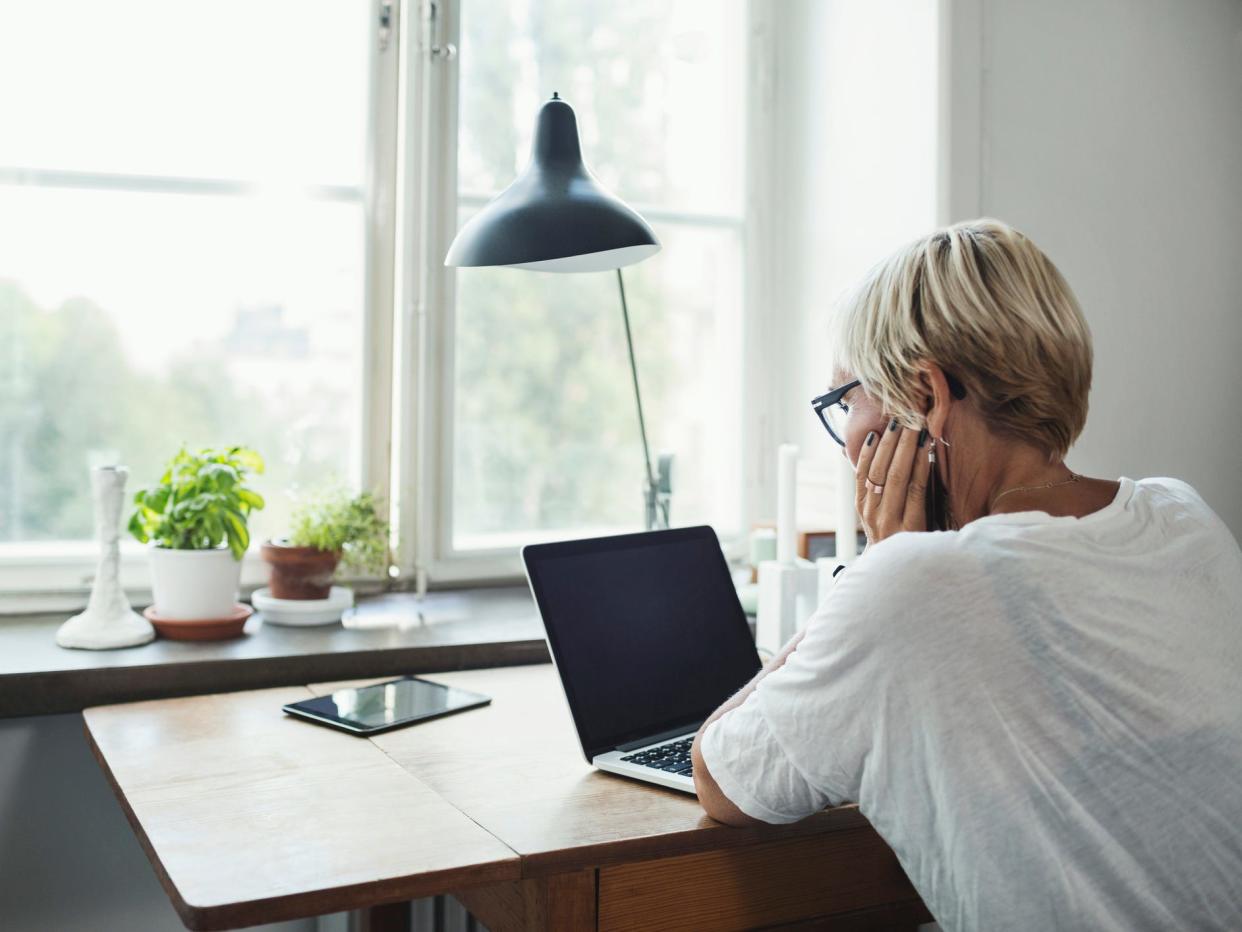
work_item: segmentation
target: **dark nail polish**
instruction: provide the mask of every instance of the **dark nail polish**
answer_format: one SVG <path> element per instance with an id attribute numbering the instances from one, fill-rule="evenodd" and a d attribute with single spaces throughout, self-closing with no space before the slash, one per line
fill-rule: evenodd
<path id="1" fill-rule="evenodd" d="M 928 437 L 928 430 L 925 428 L 920 431 L 918 439 L 918 447 L 921 448 L 924 446 Z"/>
<path id="2" fill-rule="evenodd" d="M 898 426 L 898 422 L 896 418 L 893 418 L 890 422 L 888 429 L 889 431 L 893 431 L 897 430 Z"/>
<path id="3" fill-rule="evenodd" d="M 866 446 L 871 446 L 876 436 L 875 432 L 869 432 L 865 442 Z"/>

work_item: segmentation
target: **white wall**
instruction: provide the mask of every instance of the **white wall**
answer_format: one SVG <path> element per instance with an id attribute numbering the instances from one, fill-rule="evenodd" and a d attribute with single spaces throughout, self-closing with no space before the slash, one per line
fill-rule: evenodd
<path id="1" fill-rule="evenodd" d="M 1001 218 L 1028 233 L 1062 269 L 1081 301 L 1095 340 L 1095 376 L 1087 431 L 1068 459 L 1072 467 L 1096 476 L 1177 476 L 1191 483 L 1242 538 L 1242 192 L 1242 3 L 1230 0 L 953 0 L 949 20 L 952 183 L 947 201 L 952 220 L 983 214 Z"/>
<path id="2" fill-rule="evenodd" d="M 803 365 L 786 369 L 796 380 L 790 387 L 801 401 L 795 438 L 816 449 L 823 448 L 824 432 L 809 410 L 810 398 L 828 388 L 827 324 L 832 304 L 884 255 L 933 226 L 936 218 L 937 41 L 935 3 L 928 0 L 886 0 L 882 3 L 858 3 L 851 0 L 799 0 L 790 4 L 779 67 L 779 123 L 784 129 L 780 173 L 783 217 L 789 231 L 782 250 L 785 260 L 783 283 L 798 326 L 793 337 Z"/>

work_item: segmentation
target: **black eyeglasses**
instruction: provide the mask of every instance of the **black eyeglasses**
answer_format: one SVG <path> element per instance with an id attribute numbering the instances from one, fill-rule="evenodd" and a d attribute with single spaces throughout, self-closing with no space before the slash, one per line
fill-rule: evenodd
<path id="1" fill-rule="evenodd" d="M 841 446 L 845 447 L 844 432 L 845 419 L 849 410 L 842 400 L 849 391 L 861 385 L 860 380 L 853 380 L 811 400 L 812 406 L 819 419 L 834 441 Z"/>
<path id="2" fill-rule="evenodd" d="M 812 406 L 819 419 L 834 441 L 844 447 L 845 420 L 849 411 L 849 406 L 844 404 L 842 399 L 850 390 L 861 385 L 861 380 L 853 380 L 811 400 Z M 944 372 L 946 381 L 952 397 L 960 400 L 966 396 L 966 388 L 952 373 Z"/>

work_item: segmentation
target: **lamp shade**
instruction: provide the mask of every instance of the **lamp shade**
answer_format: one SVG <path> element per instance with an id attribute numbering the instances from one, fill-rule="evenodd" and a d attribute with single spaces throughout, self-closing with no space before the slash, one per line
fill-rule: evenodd
<path id="1" fill-rule="evenodd" d="M 454 239 L 444 263 L 451 267 L 502 266 L 554 272 L 588 272 L 620 268 L 641 261 L 658 252 L 661 246 L 652 229 L 635 211 L 604 189 L 583 162 L 575 115 L 571 106 L 555 94 L 539 111 L 530 163 L 518 178 L 465 224 Z"/>

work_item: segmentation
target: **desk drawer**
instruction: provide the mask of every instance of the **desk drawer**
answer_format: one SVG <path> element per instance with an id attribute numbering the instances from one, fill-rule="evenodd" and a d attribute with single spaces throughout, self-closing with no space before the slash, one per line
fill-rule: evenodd
<path id="1" fill-rule="evenodd" d="M 824 929 L 910 927 L 930 919 L 888 845 L 870 828 L 858 828 L 776 842 L 601 868 L 599 872 L 598 929 L 602 931 L 677 929 L 745 930 L 822 919 L 813 926 Z M 874 912 L 875 907 L 898 907 Z M 839 915 L 839 923 L 827 919 Z"/>

